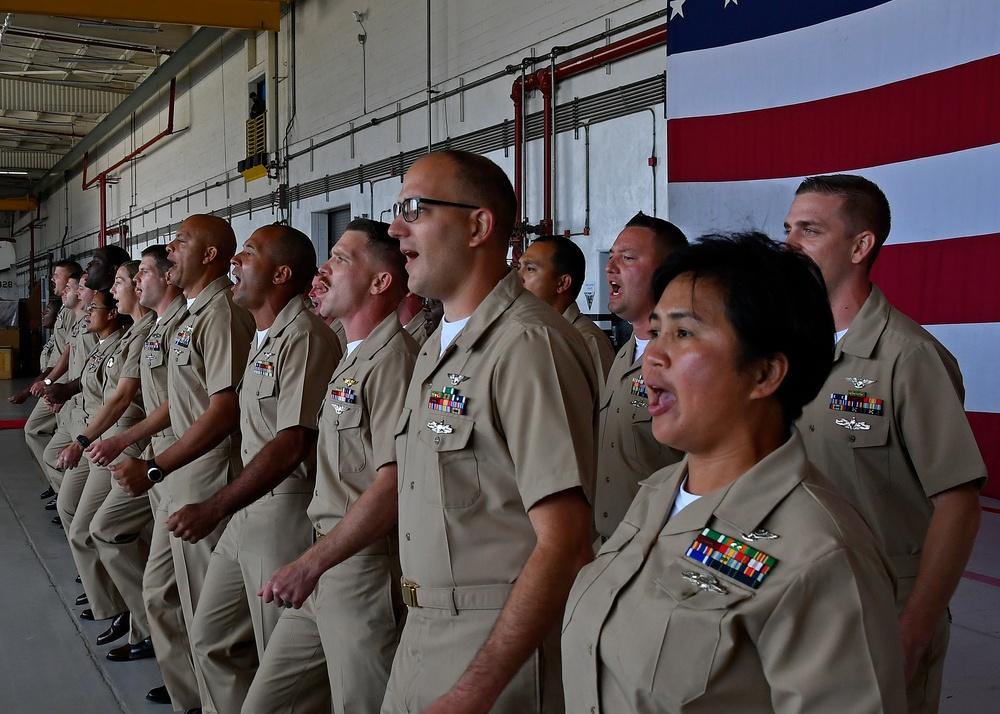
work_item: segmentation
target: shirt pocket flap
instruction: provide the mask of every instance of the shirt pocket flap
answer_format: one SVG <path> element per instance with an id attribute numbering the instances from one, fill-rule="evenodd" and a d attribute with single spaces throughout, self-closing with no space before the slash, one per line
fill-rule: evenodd
<path id="1" fill-rule="evenodd" d="M 267 378 L 265 377 L 260 380 L 255 391 L 258 399 L 264 399 L 273 396 L 276 390 L 276 380 L 272 378 Z"/>
<path id="2" fill-rule="evenodd" d="M 437 420 L 433 419 L 428 421 L 426 425 L 418 430 L 418 438 L 435 452 L 447 452 L 465 449 L 469 443 L 474 429 L 474 422 L 454 419 L 444 420 Z"/>
<path id="3" fill-rule="evenodd" d="M 885 446 L 888 440 L 890 424 L 889 420 L 884 418 L 878 418 L 874 421 L 862 420 L 856 420 L 851 428 L 843 428 L 843 433 L 838 433 L 836 439 L 851 448 L 860 448 Z"/>
<path id="4" fill-rule="evenodd" d="M 362 410 L 356 406 L 349 407 L 341 414 L 337 415 L 335 421 L 338 430 L 360 427 L 362 419 Z"/>
<path id="5" fill-rule="evenodd" d="M 655 584 L 682 607 L 691 610 L 721 610 L 728 609 L 753 595 L 752 591 L 729 578 L 687 558 L 678 558 L 659 576 L 654 579 Z"/>

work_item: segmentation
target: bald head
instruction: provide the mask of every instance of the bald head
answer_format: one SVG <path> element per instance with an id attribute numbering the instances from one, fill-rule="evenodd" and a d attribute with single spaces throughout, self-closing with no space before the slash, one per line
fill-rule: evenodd
<path id="1" fill-rule="evenodd" d="M 263 239 L 262 244 L 275 266 L 287 265 L 291 272 L 289 283 L 295 295 L 306 292 L 316 271 L 316 252 L 311 240 L 306 234 L 289 226 L 275 224 L 258 229 L 255 233 Z"/>
<path id="2" fill-rule="evenodd" d="M 237 241 L 235 234 L 230 224 L 225 220 L 219 217 L 205 214 L 195 214 L 183 222 L 189 226 L 189 233 L 201 241 L 205 248 L 215 248 L 219 260 L 226 265 L 236 253 Z"/>

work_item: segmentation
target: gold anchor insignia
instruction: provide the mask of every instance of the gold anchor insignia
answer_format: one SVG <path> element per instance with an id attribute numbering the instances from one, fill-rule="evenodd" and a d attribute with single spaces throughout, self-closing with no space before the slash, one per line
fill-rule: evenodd
<path id="1" fill-rule="evenodd" d="M 357 380 L 350 378 L 344 378 L 343 381 L 347 388 L 351 388 L 352 387 L 358 383 Z"/>

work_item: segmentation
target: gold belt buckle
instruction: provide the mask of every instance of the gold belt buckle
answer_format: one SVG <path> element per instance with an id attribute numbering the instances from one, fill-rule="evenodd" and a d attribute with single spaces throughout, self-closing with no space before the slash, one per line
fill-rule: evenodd
<path id="1" fill-rule="evenodd" d="M 415 608 L 419 606 L 417 600 L 417 596 L 416 592 L 420 585 L 402 578 L 401 583 L 402 600 L 407 607 Z"/>

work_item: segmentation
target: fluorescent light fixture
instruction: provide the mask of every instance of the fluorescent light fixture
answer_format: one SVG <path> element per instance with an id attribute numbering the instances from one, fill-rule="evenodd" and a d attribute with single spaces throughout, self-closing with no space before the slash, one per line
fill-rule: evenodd
<path id="1" fill-rule="evenodd" d="M 154 33 L 160 33 L 161 29 L 152 25 L 137 25 L 122 23 L 109 22 L 89 20 L 79 20 L 77 26 L 80 28 L 103 29 L 107 30 L 133 32 Z"/>
<path id="2" fill-rule="evenodd" d="M 15 170 L 0 170 L 0 175 L 21 175 L 25 176 L 29 173 L 27 171 Z"/>

